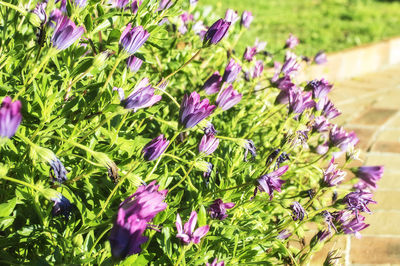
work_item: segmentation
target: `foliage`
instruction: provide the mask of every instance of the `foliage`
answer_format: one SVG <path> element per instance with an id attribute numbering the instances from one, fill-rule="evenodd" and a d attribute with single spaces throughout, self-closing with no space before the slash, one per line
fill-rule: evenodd
<path id="1" fill-rule="evenodd" d="M 230 27 L 228 35 L 217 45 L 206 45 L 193 30 L 194 21 L 203 20 L 206 26 L 215 22 L 200 8 L 179 0 L 169 8 L 159 10 L 159 0 L 144 0 L 136 14 L 129 9 L 113 8 L 105 1 L 90 0 L 82 9 L 69 0 L 65 12 L 78 26 L 85 26 L 85 34 L 66 50 L 58 50 L 52 46 L 51 37 L 56 29 L 40 21 L 33 10 L 38 1 L 15 1 L 0 2 L 1 21 L 0 56 L 0 96 L 10 96 L 22 103 L 22 122 L 13 138 L 1 138 L 0 177 L 0 262 L 6 264 L 74 264 L 168 265 L 175 264 L 200 265 L 217 258 L 229 264 L 305 264 L 325 243 L 346 232 L 344 223 L 336 222 L 337 232 L 329 226 L 330 236 L 326 239 L 318 238 L 305 242 L 305 234 L 310 226 L 328 230 L 323 211 L 336 214 L 346 208 L 345 196 L 358 179 L 347 179 L 344 186 L 327 186 L 322 168 L 340 149 L 347 154 L 342 170 L 356 157 L 350 142 L 346 147 L 329 143 L 329 150 L 321 155 L 316 153 L 317 147 L 328 142 L 328 131 L 332 132 L 333 124 L 323 133 L 312 129 L 316 118 L 322 113 L 309 106 L 300 112 L 293 105 L 274 103 L 280 91 L 271 80 L 271 71 L 266 71 L 260 76 L 242 73 L 253 71 L 254 61 L 247 62 L 231 53 L 245 28 L 238 21 Z M 109 239 L 119 211 L 130 208 L 119 204 L 152 180 L 168 191 L 165 199 L 166 207 L 150 220 L 144 234 L 149 239 L 141 246 L 142 252 L 123 258 L 112 257 Z M 192 128 L 184 128 L 180 122 L 180 104 L 184 96 L 196 91 L 214 103 L 219 95 L 205 95 L 202 85 L 216 71 L 222 72 L 231 57 L 243 67 L 232 87 L 242 95 L 241 101 L 228 110 L 217 109 L 207 118 Z M 151 35 L 135 55 L 145 61 L 138 72 L 131 72 L 125 62 L 126 52 L 119 41 L 127 23 L 141 25 Z M 137 109 L 125 109 L 116 89 L 121 88 L 127 96 L 143 78 L 148 78 L 162 100 L 149 107 Z M 210 231 L 197 244 L 184 245 L 177 236 L 176 221 L 178 212 L 185 222 L 193 210 L 198 213 L 197 227 L 209 225 Z M 218 148 L 208 156 L 197 149 L 208 121 L 217 129 Z M 147 143 L 162 134 L 170 141 L 159 158 L 148 162 L 141 152 Z M 279 166 L 289 170 L 280 177 L 284 182 L 281 193 L 277 188 L 271 194 L 261 190 L 260 177 L 270 178 Z M 217 198 L 236 206 L 226 205 L 227 219 L 211 219 L 209 208 Z M 184 35 L 177 29 L 184 24 L 181 18 L 182 9 L 194 14 L 194 20 L 187 23 L 187 31 Z M 62 3 L 49 1 L 46 8 L 47 16 Z M 261 52 L 255 56 L 265 64 L 272 61 L 270 56 Z M 295 84 L 302 94 L 311 94 L 305 84 Z M 256 145 L 256 156 L 252 158 L 253 151 L 250 140 Z M 121 235 L 118 239 L 123 243 L 131 236 Z M 61 165 L 65 165 L 67 181 L 60 177 L 64 173 Z M 301 214 L 302 210 L 293 201 L 300 203 L 308 214 Z M 292 235 L 288 238 L 282 235 L 286 232 Z M 164 197 L 162 192 L 153 195 Z"/>

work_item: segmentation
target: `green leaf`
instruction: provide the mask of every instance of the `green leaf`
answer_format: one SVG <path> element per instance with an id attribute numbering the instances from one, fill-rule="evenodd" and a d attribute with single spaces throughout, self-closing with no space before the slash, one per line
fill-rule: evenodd
<path id="1" fill-rule="evenodd" d="M 199 209 L 198 216 L 198 226 L 200 227 L 206 225 L 207 225 L 207 220 L 206 216 L 207 216 L 206 210 L 204 206 L 205 205 L 201 205 Z"/>
<path id="2" fill-rule="evenodd" d="M 9 200 L 5 203 L 0 204 L 0 217 L 5 217 L 10 215 L 14 209 L 16 205 L 17 201 L 17 199 L 15 196 L 14 198 Z"/>

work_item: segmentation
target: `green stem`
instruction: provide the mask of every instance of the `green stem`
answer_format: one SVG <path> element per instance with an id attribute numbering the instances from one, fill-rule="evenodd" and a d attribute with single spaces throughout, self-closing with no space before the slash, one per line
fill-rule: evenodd
<path id="1" fill-rule="evenodd" d="M 201 47 L 189 60 L 182 65 L 176 70 L 170 74 L 166 77 L 161 80 L 156 86 L 157 87 L 158 87 L 163 83 L 173 76 L 181 70 L 186 66 L 192 61 L 193 61 L 195 57 L 197 57 L 200 53 L 202 49 Z"/>
<path id="2" fill-rule="evenodd" d="M 194 160 L 191 164 L 191 165 L 189 169 L 186 173 L 184 177 L 176 184 L 169 190 L 169 193 L 181 184 L 188 176 L 192 170 L 195 164 L 195 162 Z"/>
<path id="3" fill-rule="evenodd" d="M 8 180 L 13 182 L 16 183 L 26 186 L 36 191 L 41 192 L 41 189 L 40 189 L 33 185 L 23 181 L 9 177 L 5 176 L 1 177 L 0 178 L 3 179 Z"/>
<path id="4" fill-rule="evenodd" d="M 15 10 L 19 12 L 23 15 L 25 16 L 27 15 L 27 11 L 12 4 L 6 2 L 0 1 L 0 4 L 4 6 L 6 6 Z"/>

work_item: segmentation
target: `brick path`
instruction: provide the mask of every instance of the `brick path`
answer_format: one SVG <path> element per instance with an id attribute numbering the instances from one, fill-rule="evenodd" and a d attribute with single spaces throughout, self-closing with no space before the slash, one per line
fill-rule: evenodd
<path id="1" fill-rule="evenodd" d="M 366 221 L 371 226 L 360 233 L 364 236 L 360 239 L 348 236 L 339 239 L 334 243 L 330 243 L 328 248 L 334 246 L 341 249 L 346 265 L 400 265 L 400 64 L 377 72 L 348 80 L 336 82 L 331 97 L 335 104 L 344 113 L 335 122 L 344 125 L 346 129 L 355 131 L 360 139 L 359 147 L 363 150 L 360 158 L 364 160 L 365 165 L 385 165 L 385 174 L 378 184 L 379 188 L 374 194 L 374 199 L 379 203 L 370 207 L 374 214 L 366 215 Z M 324 249 L 314 259 L 312 265 L 321 265 L 321 259 L 325 258 L 328 250 Z"/>

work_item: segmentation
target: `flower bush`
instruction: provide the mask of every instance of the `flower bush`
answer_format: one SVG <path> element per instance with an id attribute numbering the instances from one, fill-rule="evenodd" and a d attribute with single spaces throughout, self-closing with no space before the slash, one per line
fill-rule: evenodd
<path id="1" fill-rule="evenodd" d="M 374 202 L 372 193 L 383 173 L 382 166 L 347 167 L 357 158 L 357 137 L 331 121 L 340 114 L 328 97 L 332 85 L 324 79 L 298 83 L 296 75 L 306 64 L 294 52 L 299 41 L 293 34 L 281 47 L 288 50 L 284 59 L 274 57 L 274 53 L 266 51 L 266 42 L 258 41 L 240 54 L 234 49 L 242 33 L 251 27 L 252 13 L 247 11 L 241 14 L 229 9 L 225 18 L 210 22 L 206 12 L 196 6 L 196 1 L 167 1 L 161 0 L 51 1 L 0 1 L 2 36 L 0 40 L 0 96 L 2 100 L 0 111 L 0 194 L 1 262 L 8 264 L 37 263 L 64 264 L 186 265 L 263 264 L 304 264 L 327 242 L 342 234 L 360 235 L 359 231 L 367 227 L 364 215 L 371 212 L 367 205 Z M 327 263 L 334 263 L 339 256 L 334 251 L 327 253 Z M 309 228 L 319 228 L 311 240 L 306 240 Z M 346 170 L 353 171 L 355 178 L 346 177 Z M 275 70 L 267 69 L 274 62 Z"/>

